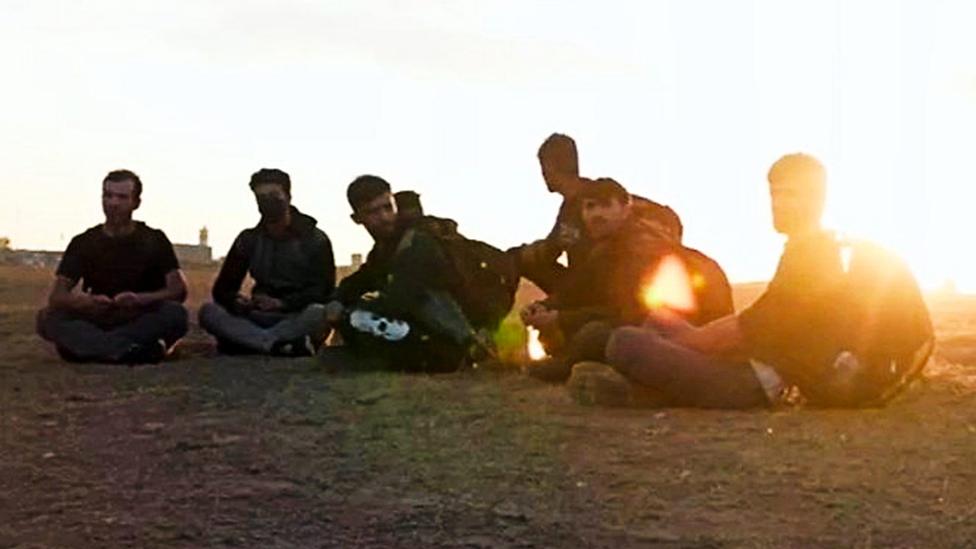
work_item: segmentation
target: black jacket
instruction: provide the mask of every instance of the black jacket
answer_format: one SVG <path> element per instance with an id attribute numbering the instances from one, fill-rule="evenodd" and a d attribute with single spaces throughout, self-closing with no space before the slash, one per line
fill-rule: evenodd
<path id="1" fill-rule="evenodd" d="M 263 222 L 252 228 L 242 231 L 235 240 L 225 259 L 213 288 L 213 300 L 231 311 L 235 309 L 234 303 L 246 274 L 250 274 L 256 283 L 251 294 L 264 294 L 283 301 L 285 312 L 299 311 L 312 303 L 325 303 L 335 287 L 335 264 L 331 242 L 325 233 L 316 227 L 318 221 L 291 206 L 292 221 L 287 234 L 284 238 L 273 238 L 264 227 Z"/>

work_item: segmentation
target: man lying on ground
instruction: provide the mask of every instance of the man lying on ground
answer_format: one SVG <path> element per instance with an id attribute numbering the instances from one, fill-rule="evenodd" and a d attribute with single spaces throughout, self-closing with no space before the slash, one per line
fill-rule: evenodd
<path id="1" fill-rule="evenodd" d="M 625 377 L 661 392 L 672 405 L 726 408 L 764 407 L 779 401 L 785 387 L 795 386 L 810 403 L 827 406 L 863 406 L 886 402 L 922 372 L 935 341 L 928 312 L 916 283 L 905 265 L 889 253 L 865 242 L 845 243 L 819 225 L 825 199 L 826 179 L 823 166 L 813 157 L 797 153 L 780 158 L 768 173 L 775 230 L 789 237 L 775 275 L 761 298 L 739 315 L 731 315 L 696 329 L 662 311 L 651 316 L 647 326 L 619 328 L 607 345 L 607 361 Z"/>
<path id="2" fill-rule="evenodd" d="M 480 340 L 458 293 L 461 283 L 457 265 L 446 249 L 443 231 L 457 233 L 454 221 L 440 219 L 434 228 L 419 226 L 428 217 L 417 215 L 400 220 L 390 185 L 379 177 L 364 174 L 348 186 L 347 197 L 353 210 L 352 219 L 367 229 L 375 244 L 360 269 L 341 281 L 327 310 L 328 319 L 341 333 L 345 346 L 329 348 L 324 359 L 329 365 L 342 369 L 390 369 L 407 371 L 438 372 L 454 371 L 468 360 L 470 349 Z"/>
<path id="3" fill-rule="evenodd" d="M 578 192 L 582 188 L 580 176 L 576 143 L 570 136 L 554 133 L 545 140 L 538 150 L 538 159 L 548 191 L 562 195 L 563 201 L 553 227 L 548 236 L 544 239 L 510 249 L 508 253 L 512 254 L 521 275 L 530 280 L 547 293 L 552 292 L 568 268 L 557 262 L 564 251 L 569 267 L 585 256 L 590 244 L 578 215 Z M 660 237 L 680 243 L 682 238 L 682 223 L 673 209 L 633 194 L 631 208 L 636 216 L 642 218 L 650 229 L 654 230 Z"/>
<path id="4" fill-rule="evenodd" d="M 38 313 L 37 328 L 40 336 L 53 343 L 64 360 L 131 364 L 160 362 L 187 330 L 187 313 L 182 305 L 187 293 L 185 280 L 170 242 L 164 233 L 131 218 L 141 203 L 142 183 L 136 174 L 127 170 L 109 172 L 102 183 L 102 206 L 106 221 L 72 238 L 59 264 L 47 307 Z M 82 292 L 72 291 L 81 282 Z"/>
<path id="5" fill-rule="evenodd" d="M 604 359 L 604 350 L 611 331 L 619 326 L 640 324 L 648 313 L 647 287 L 662 262 L 668 257 L 675 261 L 692 300 L 685 317 L 694 324 L 702 324 L 732 312 L 731 289 L 721 268 L 713 261 L 696 250 L 686 249 L 669 238 L 663 238 L 654 223 L 635 213 L 631 194 L 613 179 L 581 180 L 576 199 L 579 209 L 575 213 L 581 222 L 589 247 L 587 255 L 571 264 L 548 299 L 528 305 L 521 313 L 524 323 L 539 330 L 550 359 L 532 364 L 527 370 L 530 375 L 547 381 L 562 382 L 569 377 L 573 364 L 586 360 L 600 361 Z M 700 281 L 693 289 L 693 280 Z"/>
<path id="6" fill-rule="evenodd" d="M 279 356 L 311 356 L 321 346 L 329 332 L 324 316 L 324 305 L 335 286 L 335 266 L 331 242 L 325 233 L 316 227 L 317 221 L 291 205 L 291 182 L 287 173 L 276 169 L 262 169 L 252 175 L 250 183 L 262 219 L 255 227 L 242 231 L 235 240 L 222 265 L 212 291 L 214 302 L 205 304 L 199 314 L 200 326 L 216 337 L 220 352 L 235 354 L 269 354 Z M 255 282 L 249 296 L 240 294 L 242 283 L 248 273 Z"/>

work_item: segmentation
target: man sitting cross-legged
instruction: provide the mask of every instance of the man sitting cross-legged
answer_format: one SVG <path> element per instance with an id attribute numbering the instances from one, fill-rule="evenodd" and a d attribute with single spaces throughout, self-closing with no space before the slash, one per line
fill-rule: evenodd
<path id="1" fill-rule="evenodd" d="M 401 219 L 389 184 L 379 176 L 365 175 L 357 178 L 347 188 L 347 198 L 353 210 L 352 219 L 366 228 L 375 243 L 361 268 L 341 281 L 327 310 L 329 321 L 340 330 L 345 346 L 329 348 L 323 358 L 328 367 L 340 369 L 389 369 L 419 372 L 452 372 L 464 363 L 477 339 L 476 332 L 455 294 L 459 286 L 457 273 L 435 230 L 421 229 L 420 224 L 428 218 L 417 215 Z M 457 227 L 452 220 L 440 220 L 438 228 L 449 231 Z"/>
<path id="2" fill-rule="evenodd" d="M 527 371 L 532 376 L 549 381 L 562 382 L 569 377 L 573 364 L 586 360 L 602 361 L 607 340 L 615 327 L 641 323 L 648 312 L 648 287 L 665 258 L 673 261 L 687 283 L 690 303 L 686 316 L 690 322 L 700 324 L 732 312 L 731 290 L 724 274 L 716 263 L 699 252 L 682 246 L 670 238 L 662 237 L 659 230 L 645 218 L 634 213 L 632 197 L 623 186 L 611 179 L 581 180 L 576 199 L 580 207 L 576 212 L 589 245 L 585 256 L 574 261 L 547 299 L 527 306 L 521 314 L 524 323 L 539 330 L 542 341 L 552 357 L 548 360 L 531 364 Z"/>
<path id="3" fill-rule="evenodd" d="M 324 304 L 335 286 L 335 266 L 331 242 L 324 232 L 317 228 L 317 221 L 291 205 L 291 182 L 287 173 L 276 169 L 262 169 L 251 176 L 250 184 L 262 218 L 256 227 L 242 231 L 234 242 L 224 261 L 212 291 L 214 302 L 202 306 L 199 316 L 201 326 L 217 338 L 219 351 L 227 353 L 256 353 L 283 356 L 311 356 L 323 342 L 329 331 L 324 318 Z M 255 282 L 250 296 L 240 295 L 242 283 L 248 273 Z"/>
<path id="4" fill-rule="evenodd" d="M 606 348 L 608 362 L 629 380 L 660 392 L 671 405 L 722 408 L 764 407 L 778 401 L 786 387 L 796 387 L 809 402 L 825 406 L 861 406 L 884 403 L 920 374 L 935 342 L 926 305 L 910 272 L 895 256 L 866 242 L 845 242 L 820 227 L 826 189 L 825 168 L 813 157 L 797 153 L 779 159 L 768 173 L 774 228 L 788 237 L 778 268 L 764 295 L 739 315 L 730 315 L 700 327 L 693 327 L 662 310 L 650 316 L 647 326 L 619 328 L 612 336 Z"/>
<path id="5" fill-rule="evenodd" d="M 127 364 L 160 362 L 168 351 L 187 332 L 187 312 L 181 304 L 186 296 L 186 284 L 172 246 L 164 233 L 132 219 L 133 212 L 141 204 L 142 182 L 136 174 L 127 170 L 109 172 L 102 184 L 102 205 L 106 221 L 73 238 L 62 257 L 47 307 L 39 312 L 37 322 L 38 335 L 54 343 L 60 355 L 68 361 L 90 361 Z M 80 280 L 83 292 L 72 292 Z"/>

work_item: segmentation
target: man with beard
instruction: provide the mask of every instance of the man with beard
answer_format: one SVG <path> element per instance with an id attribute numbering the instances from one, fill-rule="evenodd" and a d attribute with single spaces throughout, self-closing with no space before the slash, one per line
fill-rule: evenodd
<path id="1" fill-rule="evenodd" d="M 430 232 L 416 228 L 417 216 L 400 218 L 389 183 L 377 176 L 364 175 L 357 178 L 348 186 L 347 197 L 353 212 L 351 216 L 354 222 L 363 226 L 374 240 L 374 246 L 359 270 L 342 280 L 327 308 L 327 317 L 332 325 L 338 327 L 345 346 L 329 348 L 324 359 L 328 367 L 351 369 L 390 369 L 418 372 L 452 372 L 462 365 L 478 337 L 452 292 L 457 288 L 456 272 L 436 236 Z"/>
<path id="2" fill-rule="evenodd" d="M 324 320 L 324 305 L 335 286 L 335 266 L 331 242 L 324 232 L 317 228 L 317 221 L 291 205 L 291 183 L 289 175 L 281 170 L 264 168 L 253 174 L 249 183 L 262 218 L 257 225 L 240 233 L 226 256 L 212 290 L 214 302 L 203 305 L 199 315 L 200 325 L 217 338 L 219 351 L 232 354 L 247 353 L 269 354 L 279 356 L 309 356 L 315 353 L 328 334 L 328 328 Z M 248 297 L 240 293 L 243 280 L 248 273 L 255 283 Z"/>
<path id="3" fill-rule="evenodd" d="M 563 382 L 570 376 L 573 364 L 586 360 L 603 361 L 605 345 L 614 327 L 641 324 L 649 309 L 645 290 L 664 258 L 672 258 L 681 269 L 692 301 L 684 317 L 693 324 L 701 324 L 732 312 L 731 289 L 721 268 L 705 255 L 676 243 L 671 238 L 663 237 L 654 222 L 635 213 L 633 198 L 622 185 L 611 179 L 605 178 L 596 180 L 580 179 L 576 199 L 579 209 L 574 214 L 583 228 L 588 244 L 586 255 L 572 264 L 547 299 L 529 305 L 520 313 L 524 323 L 539 330 L 541 338 L 551 358 L 528 366 L 528 374 L 547 381 Z"/>
<path id="4" fill-rule="evenodd" d="M 37 325 L 39 336 L 54 343 L 60 355 L 68 361 L 90 361 L 127 364 L 160 362 L 187 330 L 187 313 L 182 305 L 187 293 L 186 284 L 171 243 L 163 232 L 132 219 L 132 214 L 141 204 L 142 182 L 136 174 L 127 169 L 109 172 L 102 182 L 102 206 L 106 221 L 73 238 L 62 257 L 47 307 L 39 312 Z M 83 292 L 72 292 L 80 280 Z"/>
<path id="5" fill-rule="evenodd" d="M 549 192 L 560 194 L 564 198 L 554 225 L 547 238 L 510 249 L 522 276 L 530 280 L 547 293 L 552 292 L 567 270 L 584 257 L 591 243 L 576 212 L 579 208 L 579 192 L 583 187 L 579 172 L 579 163 L 576 143 L 569 135 L 554 133 L 543 142 L 538 151 L 538 158 L 543 178 Z M 630 209 L 636 217 L 643 219 L 648 230 L 654 231 L 657 237 L 681 243 L 683 228 L 679 217 L 671 208 L 637 195 L 632 195 Z M 562 252 L 566 253 L 567 267 L 557 262 Z"/>

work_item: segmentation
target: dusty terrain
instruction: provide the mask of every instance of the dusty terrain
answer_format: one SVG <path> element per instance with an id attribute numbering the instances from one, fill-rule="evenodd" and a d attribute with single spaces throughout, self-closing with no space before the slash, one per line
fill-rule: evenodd
<path id="1" fill-rule="evenodd" d="M 973 547 L 976 538 L 976 298 L 935 299 L 932 304 L 941 345 L 924 379 L 885 409 L 857 411 L 788 410 L 745 412 L 678 410 L 614 410 L 578 406 L 562 391 L 509 372 L 479 370 L 438 377 L 383 374 L 334 376 L 320 371 L 312 359 L 213 358 L 209 341 L 195 328 L 178 359 L 156 367 L 66 366 L 33 333 L 33 314 L 51 278 L 47 271 L 0 267 L 0 547 L 625 547 Z M 195 299 L 203 297 L 210 273 L 191 273 Z"/>

